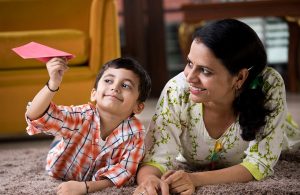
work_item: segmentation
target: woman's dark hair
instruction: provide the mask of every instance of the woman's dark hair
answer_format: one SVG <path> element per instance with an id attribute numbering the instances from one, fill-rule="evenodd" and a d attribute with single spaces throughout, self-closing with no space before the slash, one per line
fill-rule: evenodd
<path id="1" fill-rule="evenodd" d="M 100 80 L 106 70 L 110 68 L 118 69 L 122 68 L 125 69 L 130 70 L 135 73 L 138 77 L 140 82 L 139 83 L 139 94 L 138 101 L 143 102 L 145 102 L 149 95 L 151 91 L 151 79 L 149 75 L 145 69 L 135 60 L 131 58 L 127 57 L 123 57 L 125 58 L 118 58 L 110 61 L 103 65 L 97 76 L 94 84 L 94 88 L 97 89 L 99 80 Z"/>
<path id="2" fill-rule="evenodd" d="M 270 112 L 270 110 L 264 106 L 265 100 L 265 95 L 262 88 L 262 84 L 259 84 L 254 87 L 250 87 L 251 83 L 256 79 L 261 80 L 260 74 L 267 65 L 267 58 L 265 48 L 254 30 L 244 23 L 234 19 L 225 19 L 223 20 L 215 21 L 197 30 L 194 35 L 193 40 L 205 44 L 224 65 L 232 75 L 237 75 L 241 69 L 245 68 L 249 69 L 249 74 L 238 94 L 233 103 L 235 113 L 239 114 L 239 123 L 242 129 L 242 133 L 241 135 L 244 140 L 249 141 L 255 139 L 257 133 L 266 123 L 266 117 Z"/>

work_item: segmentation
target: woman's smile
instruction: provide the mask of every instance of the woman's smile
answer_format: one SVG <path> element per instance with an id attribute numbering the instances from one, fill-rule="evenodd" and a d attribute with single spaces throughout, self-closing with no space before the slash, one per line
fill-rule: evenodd
<path id="1" fill-rule="evenodd" d="M 190 89 L 190 93 L 194 95 L 197 95 L 202 93 L 207 90 L 203 88 L 201 88 L 190 86 L 189 89 Z"/>

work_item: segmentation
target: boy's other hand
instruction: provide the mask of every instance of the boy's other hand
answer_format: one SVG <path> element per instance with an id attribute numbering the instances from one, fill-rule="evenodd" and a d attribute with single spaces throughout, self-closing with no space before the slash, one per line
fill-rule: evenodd
<path id="1" fill-rule="evenodd" d="M 50 79 L 49 80 L 49 85 L 51 89 L 57 89 L 61 83 L 63 78 L 64 73 L 68 70 L 67 62 L 68 64 L 68 62 L 66 58 L 60 58 L 57 57 L 53 58 L 46 63 L 47 68 Z"/>
<path id="2" fill-rule="evenodd" d="M 85 183 L 83 182 L 73 181 L 69 181 L 60 184 L 57 189 L 57 195 L 82 195 L 86 194 L 86 190 Z"/>

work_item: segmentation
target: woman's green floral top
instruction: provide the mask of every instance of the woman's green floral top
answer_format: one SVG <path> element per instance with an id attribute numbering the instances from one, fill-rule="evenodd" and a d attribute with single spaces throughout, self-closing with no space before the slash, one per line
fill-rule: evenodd
<path id="1" fill-rule="evenodd" d="M 203 106 L 201 103 L 194 103 L 189 98 L 189 86 L 183 73 L 181 73 L 169 81 L 166 85 L 157 104 L 155 113 L 149 127 L 146 140 L 147 151 L 144 160 L 144 164 L 152 165 L 158 168 L 163 172 L 169 169 L 175 169 L 175 159 L 181 156 L 192 167 L 213 165 L 219 167 L 228 167 L 236 164 L 240 164 L 248 169 L 255 178 L 259 180 L 273 173 L 273 169 L 283 149 L 289 149 L 298 148 L 300 144 L 300 132 L 299 128 L 287 113 L 287 108 L 284 82 L 280 74 L 268 66 L 262 73 L 263 79 L 263 89 L 267 95 L 266 104 L 273 112 L 268 116 L 266 125 L 262 128 L 260 132 L 253 141 L 244 141 L 241 136 L 241 129 L 238 119 L 231 125 L 221 137 L 216 140 L 210 137 L 205 127 L 202 114 Z"/>

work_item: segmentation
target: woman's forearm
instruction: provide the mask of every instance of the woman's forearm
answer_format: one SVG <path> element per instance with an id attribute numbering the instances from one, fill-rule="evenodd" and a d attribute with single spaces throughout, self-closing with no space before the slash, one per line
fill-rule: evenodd
<path id="1" fill-rule="evenodd" d="M 153 166 L 147 165 L 145 165 L 140 168 L 139 169 L 137 175 L 137 183 L 139 184 L 143 181 L 150 176 L 155 176 L 159 178 L 163 175 L 162 174 L 161 171 L 157 168 Z"/>
<path id="2" fill-rule="evenodd" d="M 246 182 L 251 181 L 254 179 L 250 172 L 244 167 L 241 165 L 234 165 L 234 166 L 218 170 L 211 171 L 199 172 L 191 173 L 191 177 L 194 184 L 194 186 L 203 186 L 207 185 L 220 184 L 238 182 Z"/>

